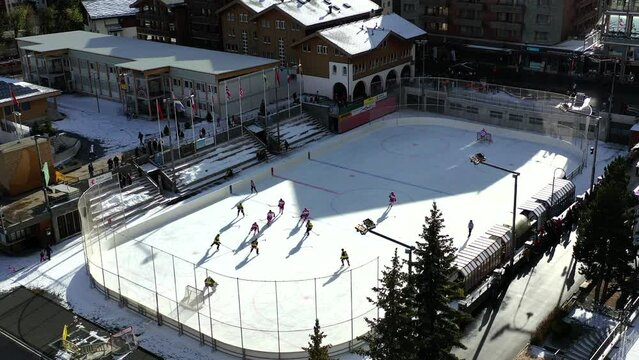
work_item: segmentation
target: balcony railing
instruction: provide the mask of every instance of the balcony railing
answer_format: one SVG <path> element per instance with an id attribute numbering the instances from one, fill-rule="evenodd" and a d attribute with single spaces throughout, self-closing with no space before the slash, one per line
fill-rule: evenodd
<path id="1" fill-rule="evenodd" d="M 444 23 L 448 22 L 448 17 L 445 15 L 423 15 L 421 19 L 428 23 Z"/>
<path id="2" fill-rule="evenodd" d="M 499 4 L 495 4 L 490 6 L 490 8 L 492 12 L 502 12 L 519 14 L 523 14 L 524 12 L 524 6 L 522 5 L 513 5 Z"/>
<path id="3" fill-rule="evenodd" d="M 503 22 L 499 21 L 491 21 L 488 26 L 492 29 L 507 30 L 521 31 L 522 29 L 522 24 L 520 23 Z"/>
<path id="4" fill-rule="evenodd" d="M 482 20 L 480 19 L 475 19 L 459 18 L 455 18 L 453 22 L 457 25 L 464 26 L 481 27 L 482 25 Z"/>

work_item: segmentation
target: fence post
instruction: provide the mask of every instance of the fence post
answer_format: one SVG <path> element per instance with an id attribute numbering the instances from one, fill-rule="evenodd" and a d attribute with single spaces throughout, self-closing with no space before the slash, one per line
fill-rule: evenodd
<path id="1" fill-rule="evenodd" d="M 122 294 L 120 277 L 119 270 L 119 265 L 117 247 L 115 236 L 115 232 L 112 232 L 114 251 L 115 255 L 116 269 L 116 274 L 118 286 L 118 290 L 119 302 L 120 306 L 124 306 L 126 304 L 126 300 L 124 299 Z"/>
<path id="2" fill-rule="evenodd" d="M 202 332 L 201 323 L 200 319 L 199 306 L 198 309 L 196 313 L 197 314 L 198 324 L 198 331 L 200 335 L 200 345 L 204 345 L 204 336 Z M 194 286 L 196 290 L 198 289 L 197 284 L 197 279 L 196 268 L 195 264 L 191 264 L 193 265 L 194 279 Z M 206 286 L 205 289 L 206 291 Z"/>
<path id="3" fill-rule="evenodd" d="M 157 287 L 157 280 L 155 264 L 154 253 L 154 248 L 150 245 L 151 251 L 152 263 L 154 282 L 154 286 L 156 302 L 156 315 L 158 327 L 162 325 L 161 314 L 160 316 L 159 305 L 159 299 Z"/>
<path id="4" fill-rule="evenodd" d="M 178 328 L 179 335 L 182 335 L 183 331 L 182 330 L 182 326 L 180 322 L 180 303 L 178 299 L 177 290 L 177 285 L 175 269 L 175 256 L 171 255 L 172 259 L 172 263 L 174 279 L 174 289 L 175 293 L 176 309 Z"/>
<path id="5" fill-rule="evenodd" d="M 280 341 L 280 337 L 279 316 L 279 308 L 278 295 L 277 280 L 274 281 L 275 290 L 276 310 L 276 321 L 277 329 L 278 349 L 278 358 L 280 358 L 281 350 Z"/>
<path id="6" fill-rule="evenodd" d="M 211 335 L 212 349 L 215 350 L 216 350 L 216 342 L 213 335 L 213 328 L 212 321 L 213 321 L 212 317 L 211 302 L 210 300 L 211 296 L 209 296 L 208 299 L 209 315 L 210 329 Z M 209 276 L 208 271 L 207 269 L 206 272 L 207 277 Z"/>

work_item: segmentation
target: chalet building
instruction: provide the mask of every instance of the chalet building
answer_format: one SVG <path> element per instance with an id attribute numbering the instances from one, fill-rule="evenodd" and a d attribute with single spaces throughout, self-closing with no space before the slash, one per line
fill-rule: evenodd
<path id="1" fill-rule="evenodd" d="M 217 10 L 231 2 L 231 0 L 186 0 L 189 12 L 188 22 L 190 33 L 189 45 L 194 47 L 205 48 L 215 50 L 223 50 L 222 33 L 221 22 Z"/>
<path id="2" fill-rule="evenodd" d="M 349 23 L 318 31 L 291 45 L 303 67 L 304 87 L 307 92 L 317 91 L 317 94 L 330 97 L 337 101 L 352 101 L 381 93 L 398 83 L 402 79 L 408 79 L 414 76 L 414 43 L 416 39 L 423 38 L 427 33 L 396 14 L 389 14 Z"/>
<path id="3" fill-rule="evenodd" d="M 85 22 L 85 26 L 84 30 L 109 35 L 137 38 L 136 25 L 136 17 L 137 9 L 129 6 L 137 0 L 88 0 L 82 2 L 82 9 Z"/>
<path id="4" fill-rule="evenodd" d="M 235 0 L 218 10 L 221 19 L 223 40 L 225 51 L 264 57 L 279 60 L 281 66 L 297 66 L 299 58 L 297 53 L 291 49 L 291 45 L 320 30 L 350 22 L 369 18 L 371 14 L 375 15 L 381 10 L 379 6 L 370 0 L 280 0 Z"/>
<path id="5" fill-rule="evenodd" d="M 137 35 L 139 39 L 185 45 L 189 44 L 188 17 L 188 10 L 184 0 L 137 0 L 129 6 L 138 9 L 137 18 Z"/>

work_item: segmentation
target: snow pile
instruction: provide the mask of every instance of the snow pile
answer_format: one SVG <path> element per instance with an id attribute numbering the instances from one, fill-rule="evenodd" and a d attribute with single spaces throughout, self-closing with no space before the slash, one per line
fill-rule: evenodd
<path id="1" fill-rule="evenodd" d="M 122 194 L 116 194 L 111 196 L 105 200 L 100 203 L 101 207 L 98 206 L 96 210 L 100 212 L 97 218 L 103 218 L 127 209 L 136 205 L 145 202 L 152 197 L 147 193 L 124 193 Z M 102 209 L 106 209 L 103 211 L 99 211 Z"/>
<path id="2" fill-rule="evenodd" d="M 594 313 L 584 309 L 577 307 L 570 312 L 565 319 L 569 322 L 578 323 L 591 328 L 604 329 L 609 329 L 615 326 L 618 322 L 609 317 L 598 313 Z"/>

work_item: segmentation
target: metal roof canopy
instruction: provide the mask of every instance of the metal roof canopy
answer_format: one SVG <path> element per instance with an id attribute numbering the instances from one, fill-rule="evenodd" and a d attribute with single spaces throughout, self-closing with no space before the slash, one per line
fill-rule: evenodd
<path id="1" fill-rule="evenodd" d="M 528 211 L 532 213 L 536 216 L 537 219 L 539 219 L 541 214 L 543 214 L 546 210 L 546 206 L 542 203 L 532 199 L 527 201 L 523 204 L 518 207 L 519 210 Z"/>
<path id="2" fill-rule="evenodd" d="M 503 241 L 505 245 L 510 242 L 512 237 L 511 236 L 511 230 L 509 226 L 499 225 L 493 225 L 486 233 L 489 239 L 498 240 Z"/>
<path id="3" fill-rule="evenodd" d="M 556 178 L 555 180 L 554 187 L 555 201 L 559 201 L 565 197 L 569 193 L 575 189 L 574 185 L 571 181 L 563 179 Z M 531 197 L 534 199 L 540 200 L 550 204 L 552 195 L 551 192 L 553 191 L 552 184 L 548 184 L 548 185 Z"/>
<path id="4" fill-rule="evenodd" d="M 466 277 L 487 261 L 492 255 L 499 251 L 500 245 L 495 241 L 485 237 L 480 237 L 474 241 L 458 253 L 453 265 Z"/>

